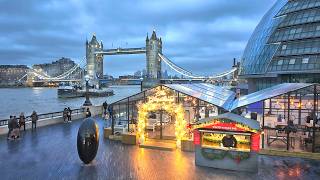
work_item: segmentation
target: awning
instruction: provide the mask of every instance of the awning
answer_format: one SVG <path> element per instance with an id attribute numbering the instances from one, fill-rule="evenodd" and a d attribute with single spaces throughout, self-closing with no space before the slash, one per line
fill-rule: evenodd
<path id="1" fill-rule="evenodd" d="M 241 97 L 235 100 L 234 101 L 230 110 L 231 111 L 237 108 L 252 104 L 258 102 L 271 98 L 278 96 L 294 91 L 304 88 L 314 85 L 315 84 L 305 83 L 285 83 L 277 85 L 265 89 L 246 95 Z"/>
<path id="2" fill-rule="evenodd" d="M 225 113 L 217 116 L 201 119 L 196 123 L 199 124 L 203 124 L 210 123 L 212 121 L 220 119 L 227 119 L 236 123 L 240 123 L 245 125 L 254 130 L 257 130 L 257 132 L 260 128 L 259 122 L 255 120 L 249 119 L 239 115 L 231 113 Z"/>
<path id="3" fill-rule="evenodd" d="M 230 109 L 232 105 L 232 103 L 235 97 L 235 93 L 234 92 L 223 87 L 215 86 L 210 84 L 204 83 L 196 83 L 192 84 L 163 84 L 163 86 L 167 87 L 174 90 L 178 91 L 182 93 L 199 99 L 207 102 L 214 105 L 222 108 L 226 110 Z"/>

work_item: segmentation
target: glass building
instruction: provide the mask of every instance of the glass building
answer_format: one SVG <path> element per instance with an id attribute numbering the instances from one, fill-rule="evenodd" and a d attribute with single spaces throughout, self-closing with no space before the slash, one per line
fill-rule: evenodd
<path id="1" fill-rule="evenodd" d="M 320 0 L 278 0 L 275 4 L 266 14 L 256 28 L 246 46 L 241 62 L 240 73 L 241 78 L 247 79 L 249 87 L 249 93 L 269 87 L 276 84 L 288 82 L 320 83 Z"/>

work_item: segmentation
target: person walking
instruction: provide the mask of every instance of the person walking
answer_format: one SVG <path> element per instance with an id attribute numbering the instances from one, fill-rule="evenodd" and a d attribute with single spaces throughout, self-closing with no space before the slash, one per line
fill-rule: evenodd
<path id="1" fill-rule="evenodd" d="M 86 113 L 86 118 L 87 118 L 91 117 L 91 113 L 89 108 L 88 107 L 86 111 L 85 115 Z"/>
<path id="2" fill-rule="evenodd" d="M 67 112 L 67 108 L 64 108 L 63 114 L 63 118 L 64 122 L 67 122 L 67 117 L 68 119 L 67 115 L 68 116 Z"/>
<path id="3" fill-rule="evenodd" d="M 31 114 L 32 126 L 32 130 L 34 126 L 36 130 L 36 125 L 38 120 L 38 116 L 36 112 L 37 111 L 33 111 L 32 116 Z"/>
<path id="4" fill-rule="evenodd" d="M 8 127 L 9 131 L 8 132 L 7 137 L 8 141 L 10 138 L 11 140 L 10 135 L 13 129 L 12 123 L 13 119 L 13 116 L 10 115 L 10 119 L 8 121 Z"/>
<path id="5" fill-rule="evenodd" d="M 104 110 L 104 115 L 106 115 L 108 106 L 108 104 L 106 100 L 102 105 Z"/>
<path id="6" fill-rule="evenodd" d="M 18 118 L 17 120 L 16 116 L 13 116 L 12 125 L 12 131 L 10 136 L 14 139 L 20 138 L 20 134 L 19 125 Z"/>
<path id="7" fill-rule="evenodd" d="M 68 106 L 67 111 L 68 122 L 71 122 L 72 111 L 70 107 L 69 108 Z"/>
<path id="8" fill-rule="evenodd" d="M 26 119 L 23 112 L 21 112 L 19 119 L 19 130 L 23 125 L 24 128 L 24 132 L 25 130 L 25 119 Z"/>

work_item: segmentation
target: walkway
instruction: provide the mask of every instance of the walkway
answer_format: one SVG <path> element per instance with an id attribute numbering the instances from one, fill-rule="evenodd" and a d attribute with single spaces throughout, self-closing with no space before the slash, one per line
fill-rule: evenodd
<path id="1" fill-rule="evenodd" d="M 293 158 L 286 158 L 266 156 L 260 156 L 259 172 L 255 174 L 221 170 L 195 166 L 194 161 L 194 154 L 177 151 L 165 151 L 146 149 L 140 148 L 136 146 L 127 146 L 117 142 L 111 142 L 102 138 L 103 136 L 102 132 L 103 120 L 98 120 L 100 131 L 100 143 L 98 153 L 96 158 L 92 165 L 86 166 L 79 160 L 76 147 L 76 141 L 77 131 L 80 125 L 81 121 L 77 121 L 70 124 L 60 124 L 39 128 L 36 132 L 27 131 L 21 140 L 8 142 L 4 136 L 0 137 L 0 176 L 2 180 L 9 179 L 149 179 L 230 179 L 276 179 L 285 179 L 289 178 L 294 179 L 316 179 L 320 177 L 320 161 L 308 160 Z"/>

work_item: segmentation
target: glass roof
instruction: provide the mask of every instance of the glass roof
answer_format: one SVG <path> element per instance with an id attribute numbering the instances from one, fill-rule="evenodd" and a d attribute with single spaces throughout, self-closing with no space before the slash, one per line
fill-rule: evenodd
<path id="1" fill-rule="evenodd" d="M 230 108 L 235 97 L 235 93 L 232 91 L 225 88 L 204 83 L 198 83 L 196 84 L 164 84 L 163 86 L 167 87 L 171 89 L 175 90 L 190 96 L 194 97 L 212 104 L 223 108 L 227 110 Z"/>
<path id="2" fill-rule="evenodd" d="M 241 107 L 258 102 L 264 100 L 291 92 L 297 90 L 308 87 L 313 85 L 314 84 L 306 83 L 285 83 L 277 85 L 264 89 L 241 97 L 238 99 L 234 100 L 233 104 L 230 110 L 233 110 L 237 108 Z"/>

